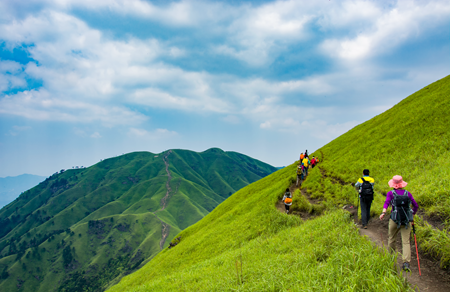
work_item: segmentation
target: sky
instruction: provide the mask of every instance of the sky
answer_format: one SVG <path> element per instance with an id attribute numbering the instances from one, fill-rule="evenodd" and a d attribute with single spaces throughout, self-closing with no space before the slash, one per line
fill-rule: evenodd
<path id="1" fill-rule="evenodd" d="M 0 177 L 15 176 L 25 173 L 46 176 L 62 169 L 96 164 L 102 159 L 137 151 L 162 152 L 168 149 L 185 149 L 201 152 L 213 147 L 239 152 L 278 167 L 292 164 L 306 148 L 310 153 L 359 124 L 383 112 L 419 89 L 450 74 L 450 4 L 449 0 L 421 1 L 361 1 L 355 0 L 237 1 L 53 0 L 1 0 L 0 5 L 0 129 Z"/>

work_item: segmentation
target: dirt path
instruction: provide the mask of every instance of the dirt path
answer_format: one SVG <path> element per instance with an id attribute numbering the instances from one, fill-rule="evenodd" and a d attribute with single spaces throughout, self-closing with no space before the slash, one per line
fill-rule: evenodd
<path id="1" fill-rule="evenodd" d="M 169 166 L 168 157 L 172 152 L 172 150 L 170 150 L 163 156 L 163 160 L 165 164 L 165 168 L 168 176 L 168 179 L 166 183 L 166 192 L 165 196 L 161 199 L 160 204 L 161 209 L 158 210 L 152 213 L 160 220 L 160 221 L 162 225 L 162 236 L 160 242 L 160 249 L 162 250 L 169 234 L 170 230 L 170 225 L 169 225 L 163 221 L 157 216 L 156 212 L 161 211 L 165 209 L 169 198 L 170 198 L 171 192 L 170 182 L 172 178 L 172 177 L 169 170 Z M 178 191 L 178 187 L 177 185 L 177 189 Z"/>
<path id="2" fill-rule="evenodd" d="M 166 224 L 165 222 L 161 221 L 162 225 L 162 238 L 160 242 L 160 249 L 162 250 L 164 246 L 166 240 L 169 234 L 170 229 L 170 225 Z"/>
<path id="3" fill-rule="evenodd" d="M 163 160 L 165 164 L 166 170 L 168 177 L 168 179 L 166 183 L 166 190 L 167 188 L 166 194 L 161 200 L 160 204 L 161 208 L 161 210 L 164 210 L 166 206 L 168 200 L 170 196 L 171 191 L 170 182 L 172 178 L 172 177 L 169 170 L 169 166 L 168 157 L 172 152 L 172 150 L 170 150 L 164 155 Z"/>
<path id="4" fill-rule="evenodd" d="M 421 273 L 421 276 L 419 276 L 417 257 L 414 240 L 412 238 L 411 243 L 411 273 L 403 273 L 403 275 L 414 288 L 415 286 L 415 291 L 427 291 L 446 292 L 450 291 L 450 273 L 439 268 L 439 263 L 428 256 L 419 251 L 419 257 Z M 372 218 L 369 222 L 368 229 L 359 229 L 361 236 L 366 236 L 374 243 L 383 248 L 387 249 L 388 239 L 388 225 L 389 219 L 385 217 L 382 221 L 377 218 Z M 396 247 L 398 252 L 397 262 L 399 271 L 402 264 L 401 249 L 401 237 L 399 233 L 396 239 Z"/>
<path id="5" fill-rule="evenodd" d="M 438 262 L 427 255 L 419 253 L 421 276 L 419 276 L 417 257 L 414 240 L 411 240 L 411 272 L 407 273 L 403 271 L 402 276 L 405 277 L 415 291 L 450 292 L 450 272 L 440 269 Z M 388 233 L 388 217 L 381 221 L 377 218 L 372 218 L 369 222 L 368 229 L 359 229 L 360 236 L 365 236 L 375 244 L 381 248 L 387 249 Z M 356 207 L 348 204 L 344 209 L 350 212 L 353 216 L 355 223 L 360 226 L 356 215 L 357 211 Z M 301 194 L 307 198 L 311 204 L 316 204 L 320 201 L 316 199 L 312 199 L 305 188 L 300 188 Z M 281 212 L 285 213 L 284 203 L 280 200 L 275 207 Z M 293 214 L 301 217 L 304 221 L 314 217 L 308 214 Z M 396 242 L 398 251 L 402 251 L 400 234 L 399 233 Z M 401 271 L 402 261 L 401 253 L 399 253 L 397 259 L 399 272 Z M 334 183 L 347 184 L 339 179 L 334 179 Z M 293 183 L 290 188 L 292 194 L 297 188 Z M 328 176 L 328 174 L 321 173 L 324 176 Z"/>

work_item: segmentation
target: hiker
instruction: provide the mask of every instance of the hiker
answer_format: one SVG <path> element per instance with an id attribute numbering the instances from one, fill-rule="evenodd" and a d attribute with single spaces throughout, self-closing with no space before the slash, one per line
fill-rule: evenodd
<path id="1" fill-rule="evenodd" d="M 309 158 L 308 157 L 308 150 L 305 150 L 305 157 Z"/>
<path id="2" fill-rule="evenodd" d="M 302 170 L 303 172 L 302 167 L 300 163 L 297 168 L 297 179 L 296 186 L 298 186 L 300 182 L 300 186 L 301 184 L 301 180 L 303 180 L 302 172 Z"/>
<path id="3" fill-rule="evenodd" d="M 302 161 L 303 169 L 303 176 L 305 179 L 308 174 L 309 160 L 309 159 L 306 155 L 305 157 Z"/>
<path id="4" fill-rule="evenodd" d="M 360 204 L 361 210 L 361 215 L 362 227 L 367 230 L 367 225 L 370 219 L 370 209 L 374 196 L 373 198 L 374 193 L 373 189 L 374 183 L 374 179 L 369 176 L 369 170 L 364 168 L 363 173 L 363 177 L 359 179 L 355 184 L 355 188 L 359 193 Z"/>
<path id="5" fill-rule="evenodd" d="M 311 165 L 313 169 L 316 165 L 316 159 L 313 155 L 313 157 L 311 161 Z"/>
<path id="6" fill-rule="evenodd" d="M 408 183 L 403 180 L 402 176 L 396 175 L 388 182 L 389 187 L 393 188 L 393 190 L 389 191 L 386 196 L 386 200 L 383 207 L 383 210 L 379 218 L 382 220 L 386 213 L 387 209 L 391 204 L 392 208 L 389 222 L 388 233 L 388 246 L 389 250 L 394 251 L 396 250 L 396 244 L 395 240 L 399 231 L 401 233 L 402 243 L 402 256 L 403 264 L 402 269 L 406 271 L 410 271 L 411 252 L 410 247 L 410 222 L 413 222 L 413 217 L 416 213 L 418 209 L 418 205 L 414 199 L 411 193 L 404 189 Z M 413 205 L 413 209 L 411 211 L 411 204 Z"/>
<path id="7" fill-rule="evenodd" d="M 301 153 L 300 156 L 300 163 L 301 163 L 305 156 L 304 157 L 304 153 Z"/>
<path id="8" fill-rule="evenodd" d="M 284 195 L 282 200 L 285 205 L 286 213 L 287 214 L 289 213 L 289 209 L 292 204 L 292 196 L 290 192 L 289 188 L 287 188 Z"/>

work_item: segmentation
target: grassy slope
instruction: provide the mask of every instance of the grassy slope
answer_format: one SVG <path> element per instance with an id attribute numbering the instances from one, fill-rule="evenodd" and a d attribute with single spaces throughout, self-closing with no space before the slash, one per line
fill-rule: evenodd
<path id="1" fill-rule="evenodd" d="M 304 186 L 316 197 L 323 198 L 334 204 L 349 202 L 356 203 L 356 194 L 350 184 L 360 177 L 363 169 L 368 168 L 376 181 L 376 196 L 371 215 L 380 214 L 385 199 L 385 195 L 389 190 L 388 181 L 395 175 L 401 175 L 408 184 L 407 188 L 413 195 L 422 210 L 431 215 L 438 216 L 443 221 L 449 223 L 450 217 L 450 75 L 411 95 L 389 110 L 358 126 L 318 150 L 314 154 L 323 157 L 320 169 L 330 177 L 343 181 L 346 185 L 333 184 L 330 178 L 324 178 L 319 171 L 313 171 Z M 434 230 L 424 223 L 419 232 L 422 248 L 431 252 L 442 259 L 441 266 L 448 266 L 450 262 L 450 242 L 448 232 Z"/>
<path id="2" fill-rule="evenodd" d="M 166 291 L 170 290 L 191 291 L 282 291 L 290 290 L 303 291 L 402 291 L 408 289 L 392 268 L 396 260 L 373 247 L 369 242 L 359 236 L 357 230 L 343 212 L 338 210 L 302 224 L 294 217 L 279 213 L 274 207 L 284 190 L 296 177 L 294 164 L 242 189 L 224 202 L 202 220 L 182 232 L 182 242 L 173 249 L 162 251 L 142 269 L 127 277 L 108 291 Z M 376 197 L 373 213 L 378 213 L 384 200 L 383 196 L 389 189 L 386 182 L 395 174 L 401 174 L 409 184 L 408 188 L 414 195 L 418 202 L 427 212 L 448 218 L 450 212 L 448 191 L 449 181 L 449 116 L 450 77 L 446 77 L 412 95 L 388 111 L 357 127 L 316 151 L 315 155 L 322 157 L 320 168 L 314 168 L 304 185 L 317 197 L 324 199 L 323 206 L 329 209 L 350 202 L 356 203 L 356 194 L 350 183 L 356 181 L 364 168 L 369 168 L 376 181 Z M 445 238 L 441 248 L 441 257 L 445 252 L 446 231 L 438 232 L 423 223 L 417 232 L 430 241 Z M 421 242 L 424 249 L 427 245 L 427 239 Z M 300 202 L 297 191 L 293 198 Z"/>
<path id="3" fill-rule="evenodd" d="M 355 291 L 406 290 L 403 281 L 392 268 L 395 259 L 374 248 L 372 244 L 359 236 L 348 215 L 341 211 L 335 211 L 317 219 L 302 224 L 298 217 L 285 215 L 276 210 L 274 206 L 295 177 L 295 165 L 291 165 L 242 189 L 220 205 L 203 219 L 180 233 L 181 241 L 175 248 L 163 250 L 145 266 L 136 272 L 122 279 L 120 283 L 107 291 L 217 291 L 284 291 L 288 290 L 305 291 L 346 291 Z"/>
<path id="4" fill-rule="evenodd" d="M 165 210 L 161 210 L 160 203 L 166 192 L 167 174 L 162 156 L 145 152 L 133 153 L 106 160 L 86 169 L 69 170 L 52 178 L 30 190 L 7 207 L 0 210 L 0 218 L 3 223 L 8 221 L 12 230 L 0 239 L 0 252 L 4 257 L 0 259 L 0 273 L 7 265 L 10 276 L 7 280 L 0 280 L 0 290 L 8 291 L 17 288 L 17 278 L 25 281 L 22 291 L 50 291 L 58 287 L 58 282 L 66 278 L 68 274 L 77 271 L 90 271 L 86 277 L 92 277 L 90 285 L 95 290 L 95 277 L 110 260 L 121 257 L 124 261 L 115 270 L 130 269 L 137 263 L 152 256 L 158 252 L 162 231 L 160 219 L 170 226 L 168 239 L 165 244 L 183 229 L 201 219 L 232 193 L 248 183 L 230 180 L 230 177 L 240 177 L 247 182 L 251 182 L 274 171 L 273 167 L 250 158 L 246 158 L 257 166 L 258 175 L 245 163 L 237 163 L 220 149 L 211 149 L 201 153 L 175 149 L 168 157 L 172 179 L 170 184 L 172 191 Z M 28 245 L 35 239 L 44 239 L 37 247 L 21 249 L 25 252 L 19 260 L 16 252 L 8 256 L 12 240 L 17 247 Z M 76 249 L 71 253 L 75 259 L 74 268 L 64 269 L 62 252 L 66 245 Z M 89 227 L 89 221 L 100 221 L 102 225 L 101 230 Z M 51 187 L 63 179 L 69 182 L 57 189 Z M 117 277 L 116 271 L 110 271 L 106 278 Z M 15 224 L 12 218 L 19 215 L 21 215 Z M 57 231 L 50 240 L 45 238 Z M 207 176 L 210 172 L 215 174 L 213 178 Z"/>

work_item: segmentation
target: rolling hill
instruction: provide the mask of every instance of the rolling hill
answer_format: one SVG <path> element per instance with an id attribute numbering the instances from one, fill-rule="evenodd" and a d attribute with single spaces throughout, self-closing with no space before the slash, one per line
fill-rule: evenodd
<path id="1" fill-rule="evenodd" d="M 169 241 L 182 230 L 201 219 L 227 198 L 241 188 L 275 171 L 274 167 L 238 153 L 213 148 L 200 153 L 184 150 L 171 150 L 158 154 L 138 152 L 104 160 L 89 168 L 62 170 L 28 191 L 0 211 L 0 291 L 100 291 L 112 280 L 132 271 L 169 245 Z"/>
<path id="2" fill-rule="evenodd" d="M 306 221 L 297 216 L 287 215 L 276 210 L 275 205 L 282 196 L 285 189 L 295 182 L 296 162 L 238 191 L 201 220 L 178 234 L 180 240 L 177 246 L 162 251 L 143 267 L 110 288 L 109 292 L 130 291 L 136 292 L 153 291 L 412 291 L 407 282 L 396 269 L 396 256 L 385 252 L 360 235 L 349 213 L 342 209 L 343 205 L 356 203 L 357 195 L 351 184 L 357 180 L 364 168 L 369 168 L 376 181 L 376 192 L 372 215 L 379 214 L 388 187 L 387 182 L 393 175 L 400 174 L 409 182 L 408 188 L 416 198 L 422 210 L 417 218 L 420 249 L 441 257 L 441 265 L 445 267 L 450 254 L 449 231 L 450 130 L 450 75 L 407 97 L 389 110 L 354 128 L 312 154 L 322 158 L 319 167 L 313 168 L 301 189 L 307 190 L 316 203 L 308 202 L 301 191 L 295 191 L 294 202 L 305 202 L 310 206 L 302 211 L 317 212 L 323 215 Z M 426 216 L 439 217 L 445 228 L 437 229 L 426 223 Z M 297 204 L 296 209 L 305 207 Z"/>

